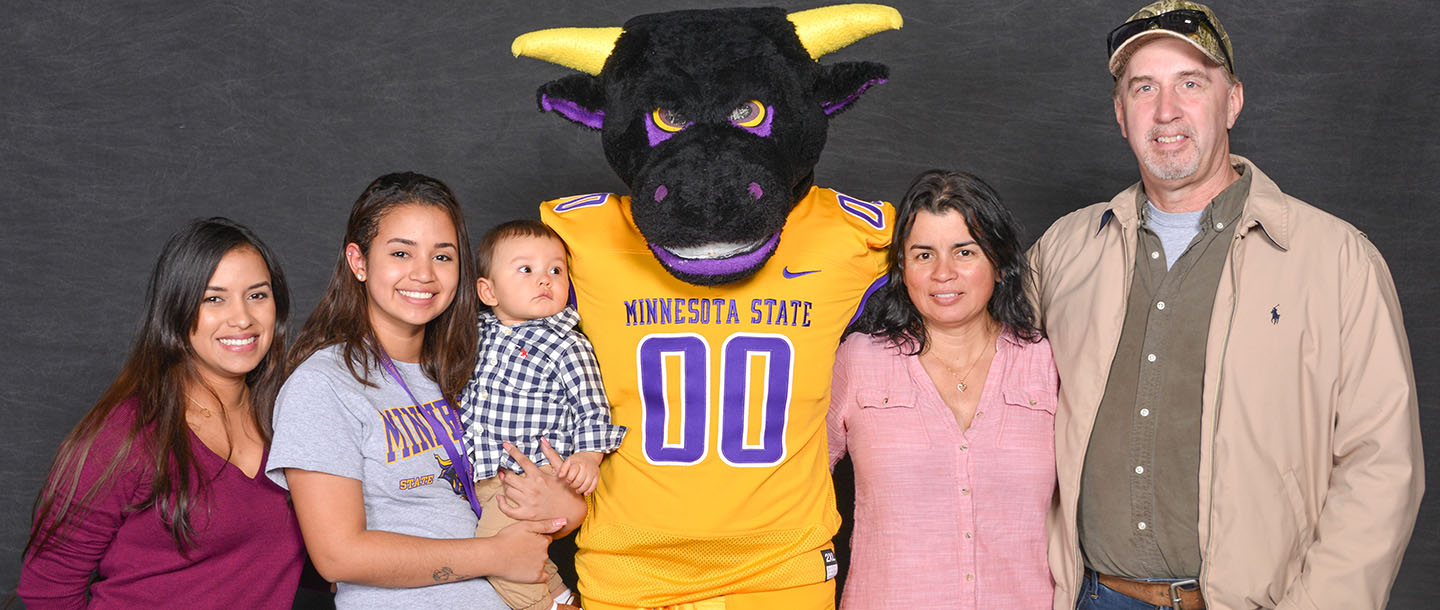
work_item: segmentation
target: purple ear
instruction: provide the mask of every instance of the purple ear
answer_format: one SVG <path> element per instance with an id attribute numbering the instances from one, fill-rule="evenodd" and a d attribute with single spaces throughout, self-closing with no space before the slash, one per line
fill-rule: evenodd
<path id="1" fill-rule="evenodd" d="M 576 123 L 599 131 L 603 127 L 604 115 L 604 110 L 593 110 L 582 107 L 577 103 L 570 100 L 560 99 L 553 99 L 541 93 L 539 103 L 542 111 L 554 112 Z"/>
<path id="2" fill-rule="evenodd" d="M 604 94 L 598 78 L 587 75 L 571 75 L 545 84 L 537 91 L 537 98 L 540 109 L 546 112 L 553 112 L 577 124 L 596 130 L 602 129 L 604 122 Z"/>
<path id="3" fill-rule="evenodd" d="M 888 70 L 884 65 L 868 62 L 843 62 L 823 67 L 823 73 L 816 83 L 817 94 L 821 102 L 821 108 L 827 116 L 832 116 L 846 109 L 859 99 L 870 87 L 887 82 Z"/>

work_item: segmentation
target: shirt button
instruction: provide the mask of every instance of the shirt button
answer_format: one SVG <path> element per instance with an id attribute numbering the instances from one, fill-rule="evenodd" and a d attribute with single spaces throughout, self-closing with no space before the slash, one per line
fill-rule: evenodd
<path id="1" fill-rule="evenodd" d="M 482 390 L 479 395 L 479 399 L 485 400 L 489 398 L 488 392 L 483 392 Z"/>
<path id="2" fill-rule="evenodd" d="M 1144 467 L 1142 466 L 1139 466 L 1135 467 L 1135 473 L 1138 474 L 1143 474 L 1144 472 Z"/>
<path id="3" fill-rule="evenodd" d="M 1147 528 L 1147 524 L 1146 523 L 1142 521 L 1137 524 L 1137 529 L 1141 530 L 1145 530 Z"/>
<path id="4" fill-rule="evenodd" d="M 1156 355 L 1152 353 L 1147 356 L 1147 360 L 1152 363 L 1156 361 L 1157 359 Z"/>
<path id="5" fill-rule="evenodd" d="M 1215 225 L 1216 230 L 1223 230 L 1224 226 L 1225 226 L 1223 222 L 1217 222 Z"/>
<path id="6" fill-rule="evenodd" d="M 1150 410 L 1147 408 L 1142 408 L 1139 413 L 1142 417 L 1146 417 L 1150 414 Z"/>
<path id="7" fill-rule="evenodd" d="M 1158 301 L 1156 305 L 1157 309 L 1162 310 L 1164 310 L 1166 305 L 1164 301 Z"/>
<path id="8" fill-rule="evenodd" d="M 959 449 L 963 451 L 968 450 L 968 444 L 964 444 L 960 445 Z"/>
<path id="9" fill-rule="evenodd" d="M 973 581 L 974 579 L 974 575 L 972 574 L 967 573 L 965 577 L 967 581 Z"/>
<path id="10" fill-rule="evenodd" d="M 972 532 L 968 531 L 964 532 L 965 539 L 970 539 L 974 536 L 972 536 Z"/>
<path id="11" fill-rule="evenodd" d="M 1152 259 L 1158 259 L 1160 255 L 1161 254 L 1157 251 L 1151 251 L 1150 255 Z"/>
<path id="12" fill-rule="evenodd" d="M 961 491 L 962 495 L 969 495 L 970 491 L 968 487 L 966 488 L 962 488 Z"/>

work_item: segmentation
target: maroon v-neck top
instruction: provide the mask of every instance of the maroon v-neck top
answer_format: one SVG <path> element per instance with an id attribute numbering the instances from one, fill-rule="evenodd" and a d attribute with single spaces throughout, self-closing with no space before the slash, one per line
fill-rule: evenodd
<path id="1" fill-rule="evenodd" d="M 155 469 L 141 457 L 139 439 L 106 488 L 87 506 L 74 506 L 78 519 L 40 553 L 25 556 L 17 592 L 31 610 L 50 608 L 127 608 L 160 607 L 215 608 L 291 608 L 305 551 L 296 519 L 285 492 L 264 476 L 267 449 L 254 479 L 211 451 L 192 433 L 189 439 L 202 475 L 209 483 L 189 514 L 195 543 L 182 554 L 154 508 L 136 511 L 132 507 L 146 497 Z M 133 399 L 117 406 L 96 441 L 82 470 L 76 501 L 97 482 L 134 420 L 137 402 Z M 98 571 L 98 581 L 89 583 L 93 571 Z"/>

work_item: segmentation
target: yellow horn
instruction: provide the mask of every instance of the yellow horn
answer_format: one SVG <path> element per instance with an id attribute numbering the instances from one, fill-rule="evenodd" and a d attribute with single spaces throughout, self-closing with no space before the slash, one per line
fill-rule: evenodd
<path id="1" fill-rule="evenodd" d="M 844 4 L 817 8 L 789 14 L 788 18 L 794 25 L 799 39 L 814 60 L 873 34 L 902 27 L 903 19 L 897 10 L 888 6 L 873 4 Z"/>
<path id="2" fill-rule="evenodd" d="M 623 31 L 619 26 L 598 28 L 553 28 L 526 33 L 516 38 L 512 44 L 512 54 L 517 57 L 525 56 L 565 66 L 593 75 L 599 75 L 606 61 L 614 49 L 615 42 Z"/>

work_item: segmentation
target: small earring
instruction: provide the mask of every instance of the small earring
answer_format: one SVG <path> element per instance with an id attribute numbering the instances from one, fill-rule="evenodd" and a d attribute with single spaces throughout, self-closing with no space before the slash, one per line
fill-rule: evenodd
<path id="1" fill-rule="evenodd" d="M 358 281 L 363 282 L 365 281 L 364 273 L 363 272 L 355 274 Z"/>

